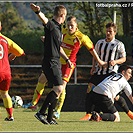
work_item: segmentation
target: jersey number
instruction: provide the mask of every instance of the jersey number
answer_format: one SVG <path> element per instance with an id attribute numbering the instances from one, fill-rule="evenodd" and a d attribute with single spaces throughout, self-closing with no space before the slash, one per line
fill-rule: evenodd
<path id="1" fill-rule="evenodd" d="M 122 75 L 118 73 L 119 74 L 114 75 L 110 77 L 110 80 L 115 81 L 117 81 L 122 78 Z"/>
<path id="2" fill-rule="evenodd" d="M 0 44 L 0 59 L 2 59 L 4 54 L 3 46 Z"/>

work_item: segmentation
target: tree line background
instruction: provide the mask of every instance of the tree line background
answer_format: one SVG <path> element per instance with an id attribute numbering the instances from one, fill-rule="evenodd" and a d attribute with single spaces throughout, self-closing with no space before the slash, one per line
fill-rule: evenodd
<path id="1" fill-rule="evenodd" d="M 52 18 L 54 7 L 57 5 L 62 4 L 67 8 L 68 12 L 67 16 L 73 15 L 77 17 L 79 29 L 85 34 L 87 34 L 94 43 L 94 44 L 101 38 L 105 38 L 105 27 L 106 23 L 113 21 L 114 10 L 115 12 L 116 10 L 116 23 L 118 27 L 118 32 L 116 36 L 116 38 L 120 40 L 125 44 L 127 55 L 127 60 L 128 64 L 132 64 L 132 49 L 133 45 L 132 32 L 133 24 L 132 26 L 133 16 L 133 11 L 132 7 L 110 7 L 112 8 L 104 7 L 97 7 L 96 4 L 100 4 L 102 2 L 36 2 L 34 3 L 38 5 L 41 7 L 41 11 L 49 18 Z M 42 24 L 35 13 L 30 9 L 30 3 L 28 2 L 0 2 L 0 21 L 1 19 L 3 30 L 2 28 L 2 33 L 8 37 L 9 37 L 22 47 L 25 51 L 27 55 L 31 56 L 32 60 L 34 55 L 38 56 L 43 54 L 43 45 L 40 39 L 40 36 L 44 35 L 44 32 Z M 77 64 L 91 64 L 91 61 L 90 54 L 86 49 L 85 47 L 82 47 L 78 54 L 78 57 Z M 36 64 L 40 63 L 41 59 L 38 61 L 32 62 L 28 61 L 29 64 Z M 116 3 L 119 4 L 128 4 L 131 2 L 118 2 Z M 21 61 L 17 62 L 22 64 L 26 62 L 22 58 Z M 115 4 L 116 2 L 107 2 Z M 27 57 L 24 58 L 28 58 L 28 56 Z"/>

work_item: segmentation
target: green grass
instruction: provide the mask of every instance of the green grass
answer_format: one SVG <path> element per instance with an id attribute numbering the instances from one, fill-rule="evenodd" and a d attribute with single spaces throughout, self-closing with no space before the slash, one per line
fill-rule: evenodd
<path id="1" fill-rule="evenodd" d="M 22 132 L 20 131 L 27 132 L 67 132 L 71 132 L 69 131 L 76 132 L 102 132 L 104 131 L 109 132 L 113 131 L 114 132 L 118 131 L 121 132 L 133 131 L 133 122 L 125 113 L 121 112 L 120 113 L 121 118 L 121 122 L 108 122 L 102 121 L 98 122 L 92 121 L 80 121 L 79 119 L 86 114 L 84 113 L 86 112 L 61 112 L 61 116 L 59 120 L 57 120 L 58 124 L 59 125 L 45 125 L 38 121 L 34 116 L 35 113 L 37 113 L 30 110 L 27 110 L 22 108 L 14 109 L 14 113 L 15 121 L 11 122 L 4 121 L 5 116 L 6 118 L 6 113 L 5 109 L 1 107 L 0 110 L 0 131 L 11 132 Z"/>

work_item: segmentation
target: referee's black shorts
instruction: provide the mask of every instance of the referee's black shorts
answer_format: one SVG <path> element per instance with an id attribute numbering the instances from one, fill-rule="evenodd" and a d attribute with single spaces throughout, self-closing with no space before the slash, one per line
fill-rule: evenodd
<path id="1" fill-rule="evenodd" d="M 61 65 L 59 61 L 57 60 L 51 59 L 51 60 L 43 62 L 42 67 L 42 69 L 48 81 L 48 85 L 49 83 L 51 87 L 54 86 L 58 86 L 63 84 L 62 78 Z"/>

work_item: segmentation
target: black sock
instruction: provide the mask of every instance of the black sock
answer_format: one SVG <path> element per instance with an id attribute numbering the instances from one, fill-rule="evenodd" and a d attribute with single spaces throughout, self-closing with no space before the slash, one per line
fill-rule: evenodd
<path id="1" fill-rule="evenodd" d="M 101 117 L 103 121 L 114 121 L 116 117 L 115 116 L 114 114 L 108 113 L 102 113 L 104 114 L 100 114 L 100 118 Z"/>
<path id="2" fill-rule="evenodd" d="M 57 96 L 57 94 L 53 91 L 51 91 L 47 96 L 39 112 L 42 114 L 45 113 L 49 105 L 50 105 L 56 100 Z"/>
<path id="3" fill-rule="evenodd" d="M 51 122 L 53 117 L 53 113 L 56 106 L 57 102 L 58 99 L 55 99 L 49 107 L 48 110 L 48 114 L 47 118 L 48 122 Z"/>
<path id="4" fill-rule="evenodd" d="M 119 97 L 118 101 L 114 101 L 117 102 L 120 107 L 124 110 L 124 112 L 128 113 L 129 109 L 127 104 L 125 100 L 122 96 L 119 95 Z"/>

